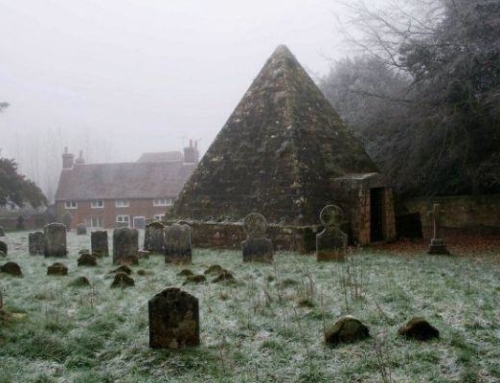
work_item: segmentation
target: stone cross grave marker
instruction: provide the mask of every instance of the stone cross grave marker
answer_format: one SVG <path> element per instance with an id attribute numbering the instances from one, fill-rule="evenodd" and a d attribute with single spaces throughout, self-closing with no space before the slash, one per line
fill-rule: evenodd
<path id="1" fill-rule="evenodd" d="M 160 221 L 155 221 L 146 225 L 144 241 L 144 250 L 151 252 L 161 254 L 164 252 L 164 230 L 165 226 Z"/>
<path id="2" fill-rule="evenodd" d="M 158 348 L 181 349 L 187 347 L 199 346 L 200 342 L 199 305 L 198 299 L 191 295 L 177 288 L 167 288 L 153 297 L 148 303 L 149 313 L 149 322 L 150 344 L 150 348 Z"/>
<path id="3" fill-rule="evenodd" d="M 440 220 L 441 214 L 445 212 L 440 210 L 440 204 L 433 204 L 433 210 L 427 213 L 432 217 L 433 225 L 433 237 L 431 240 L 428 251 L 428 254 L 445 255 L 449 255 L 450 253 L 447 248 L 446 244 L 442 238 L 440 238 Z"/>
<path id="4" fill-rule="evenodd" d="M 45 234 L 39 231 L 37 232 L 28 234 L 29 248 L 29 253 L 32 255 L 42 255 L 44 254 L 45 242 Z"/>
<path id="5" fill-rule="evenodd" d="M 267 228 L 267 222 L 264 216 L 259 213 L 253 212 L 246 216 L 243 223 L 243 229 L 247 235 L 247 239 L 241 243 L 243 256 L 243 262 L 262 262 L 271 263 L 273 260 L 273 244 L 271 240 L 265 236 Z"/>
<path id="6" fill-rule="evenodd" d="M 192 230 L 189 225 L 176 223 L 170 226 L 165 227 L 164 231 L 165 245 L 164 244 L 165 252 L 165 263 L 186 264 L 191 263 L 192 257 Z"/>
<path id="7" fill-rule="evenodd" d="M 342 209 L 335 205 L 327 205 L 320 211 L 320 221 L 325 227 L 323 231 L 316 235 L 316 255 L 317 261 L 341 261 L 345 260 L 348 237 L 339 227 L 344 215 Z"/>
<path id="8" fill-rule="evenodd" d="M 44 227 L 45 240 L 44 253 L 45 257 L 67 257 L 66 226 L 60 223 L 50 223 Z"/>
<path id="9" fill-rule="evenodd" d="M 119 228 L 113 230 L 113 264 L 120 264 L 122 260 L 129 259 L 133 258 L 133 257 L 137 258 L 138 250 L 138 240 L 139 234 L 137 229 L 125 228 Z"/>
<path id="10" fill-rule="evenodd" d="M 91 249 L 92 253 L 97 253 L 101 256 L 109 256 L 108 236 L 108 232 L 106 231 L 93 231 L 95 232 L 91 232 Z"/>

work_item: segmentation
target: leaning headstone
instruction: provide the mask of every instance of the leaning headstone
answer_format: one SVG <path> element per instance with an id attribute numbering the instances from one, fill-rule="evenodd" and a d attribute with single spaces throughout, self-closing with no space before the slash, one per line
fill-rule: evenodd
<path id="1" fill-rule="evenodd" d="M 66 211 L 61 217 L 61 221 L 63 225 L 65 225 L 66 228 L 68 232 L 70 231 L 72 219 L 73 218 L 70 212 Z"/>
<path id="2" fill-rule="evenodd" d="M 166 263 L 185 264 L 191 263 L 192 257 L 192 247 L 191 242 L 192 234 L 192 230 L 190 226 L 186 224 L 176 224 L 164 228 L 165 238 L 165 243 L 164 247 L 165 261 Z"/>
<path id="3" fill-rule="evenodd" d="M 161 254 L 164 252 L 164 230 L 165 226 L 161 222 L 155 221 L 146 225 L 144 241 L 144 249 L 149 252 Z"/>
<path id="4" fill-rule="evenodd" d="M 369 336 L 369 329 L 359 320 L 353 316 L 347 315 L 338 320 L 332 327 L 325 332 L 325 342 L 332 346 L 336 346 L 343 343 L 351 343 L 368 338 Z"/>
<path id="5" fill-rule="evenodd" d="M 340 207 L 333 205 L 326 205 L 320 213 L 320 221 L 324 226 L 324 230 L 320 233 L 316 235 L 316 257 L 317 261 L 341 261 L 345 260 L 348 237 L 339 227 L 343 217 L 343 213 Z"/>
<path id="6" fill-rule="evenodd" d="M 32 255 L 42 255 L 44 254 L 45 242 L 45 234 L 41 232 L 34 232 L 36 233 L 31 233 L 28 235 L 29 245 L 29 253 Z"/>
<path id="7" fill-rule="evenodd" d="M 45 242 L 44 253 L 45 257 L 67 257 L 66 232 L 66 226 L 62 224 L 58 223 L 52 223 L 45 226 L 44 230 L 45 238 Z"/>
<path id="8" fill-rule="evenodd" d="M 150 348 L 157 348 L 180 349 L 187 347 L 192 347 L 200 345 L 199 303 L 197 298 L 177 288 L 167 288 L 153 297 L 148 303 L 149 313 Z"/>
<path id="9" fill-rule="evenodd" d="M 1 266 L 0 265 L 0 270 L 1 272 L 15 276 L 21 277 L 22 276 L 22 272 L 20 267 L 17 263 L 13 262 L 8 262 Z"/>
<path id="10" fill-rule="evenodd" d="M 101 256 L 109 256 L 108 236 L 108 232 L 106 231 L 93 231 L 95 232 L 91 232 L 91 247 L 92 253 L 100 253 Z"/>
<path id="11" fill-rule="evenodd" d="M 137 258 L 138 248 L 139 234 L 137 229 L 123 228 L 119 228 L 113 230 L 113 264 L 120 264 L 122 260 L 128 260 L 132 257 Z"/>
<path id="12" fill-rule="evenodd" d="M 6 243 L 2 241 L 0 241 L 0 251 L 2 252 L 6 255 L 8 255 L 8 247 Z"/>
<path id="13" fill-rule="evenodd" d="M 440 218 L 442 211 L 440 211 L 440 205 L 434 203 L 433 210 L 428 212 L 429 215 L 432 216 L 433 224 L 433 237 L 429 247 L 428 254 L 441 255 L 451 255 L 447 248 L 446 244 L 440 235 Z"/>
<path id="14" fill-rule="evenodd" d="M 76 226 L 76 234 L 79 235 L 86 235 L 87 233 L 87 228 L 85 224 L 83 223 L 81 223 Z"/>
<path id="15" fill-rule="evenodd" d="M 47 268 L 47 275 L 66 276 L 68 273 L 68 267 L 61 263 L 57 262 Z"/>
<path id="16" fill-rule="evenodd" d="M 4 237 L 5 235 L 5 234 L 3 226 L 0 226 L 0 237 Z"/>
<path id="17" fill-rule="evenodd" d="M 243 256 L 243 262 L 264 262 L 269 263 L 273 261 L 273 246 L 272 241 L 265 236 L 267 228 L 267 221 L 263 215 L 254 212 L 247 215 L 244 220 L 243 225 L 243 229 L 247 235 L 247 239 L 241 243 Z"/>
<path id="18" fill-rule="evenodd" d="M 434 327 L 427 321 L 423 318 L 418 317 L 414 317 L 404 325 L 398 329 L 398 335 L 399 335 L 408 339 L 412 339 L 421 341 L 425 341 L 437 338 L 439 338 L 439 330 Z"/>

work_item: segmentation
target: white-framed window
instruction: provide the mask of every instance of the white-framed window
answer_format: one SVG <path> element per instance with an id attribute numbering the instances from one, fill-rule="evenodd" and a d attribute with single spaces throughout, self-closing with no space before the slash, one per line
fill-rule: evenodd
<path id="1" fill-rule="evenodd" d="M 78 207 L 78 205 L 76 201 L 66 201 L 65 204 L 65 208 L 68 209 L 77 209 Z"/>
<path id="2" fill-rule="evenodd" d="M 153 202 L 153 206 L 157 207 L 160 206 L 172 206 L 173 204 L 173 199 L 171 198 L 162 198 L 158 199 L 154 199 Z"/>
<path id="3" fill-rule="evenodd" d="M 85 223 L 87 227 L 94 228 L 102 228 L 103 226 L 103 218 L 101 217 L 92 217 L 90 218 L 85 220 Z"/>
<path id="4" fill-rule="evenodd" d="M 165 215 L 166 214 L 155 214 L 153 218 L 155 219 L 153 220 L 160 221 L 161 221 Z"/>
<path id="5" fill-rule="evenodd" d="M 128 223 L 130 222 L 130 218 L 129 215 L 117 215 L 116 220 L 116 222 L 124 223 Z"/>
<path id="6" fill-rule="evenodd" d="M 120 199 L 115 201 L 115 207 L 119 208 L 128 207 L 129 207 L 129 200 L 124 199 Z"/>
<path id="7" fill-rule="evenodd" d="M 102 200 L 99 200 L 95 201 L 91 201 L 91 208 L 93 209 L 97 209 L 104 208 L 104 201 Z"/>

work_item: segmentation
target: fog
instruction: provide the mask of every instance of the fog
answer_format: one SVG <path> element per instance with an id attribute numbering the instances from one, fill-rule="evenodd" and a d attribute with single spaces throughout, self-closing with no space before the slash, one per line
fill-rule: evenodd
<path id="1" fill-rule="evenodd" d="M 65 145 L 76 154 L 83 149 L 86 162 L 121 161 L 134 161 L 144 152 L 179 150 L 191 139 L 197 139 L 202 152 L 207 149 L 268 57 L 279 44 L 286 44 L 314 79 L 326 74 L 331 60 L 346 56 L 349 52 L 338 29 L 337 17 L 342 15 L 343 7 L 335 1 L 321 0 L 230 1 L 226 0 L 0 0 L 0 100 L 11 104 L 0 116 L 0 140 L 1 156 L 16 158 L 21 171 L 39 183 L 50 196 L 58 181 L 46 176 L 47 168 L 57 175 L 60 168 L 60 155 Z"/>

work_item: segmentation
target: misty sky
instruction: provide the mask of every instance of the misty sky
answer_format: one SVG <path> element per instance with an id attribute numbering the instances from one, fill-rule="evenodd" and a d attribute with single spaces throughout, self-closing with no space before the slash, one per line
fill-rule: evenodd
<path id="1" fill-rule="evenodd" d="M 348 52 L 342 45 L 343 37 L 337 33 L 336 15 L 341 12 L 342 7 L 333 0 L 255 0 L 251 1 L 215 0 L 0 0 L 0 100 L 12 104 L 0 117 L 0 147 L 4 156 L 18 158 L 22 169 L 30 176 L 30 163 L 41 163 L 35 157 L 46 150 L 59 153 L 65 145 L 74 153 L 83 148 L 93 160 L 134 161 L 144 152 L 171 150 L 180 150 L 189 138 L 198 139 L 203 152 L 209 146 L 267 59 L 278 44 L 286 44 L 315 80 L 328 71 L 329 59 L 346 56 Z M 33 142 L 45 148 L 33 149 Z"/>

